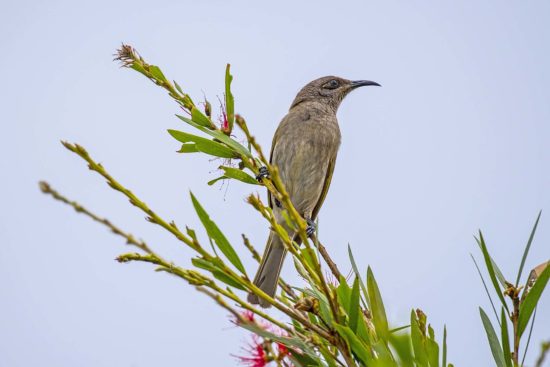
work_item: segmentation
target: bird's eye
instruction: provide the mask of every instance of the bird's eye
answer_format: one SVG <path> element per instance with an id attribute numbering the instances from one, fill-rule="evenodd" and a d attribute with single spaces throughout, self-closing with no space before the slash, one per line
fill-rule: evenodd
<path id="1" fill-rule="evenodd" d="M 339 81 L 335 79 L 332 79 L 323 86 L 323 88 L 330 89 L 335 89 L 339 87 L 340 85 Z"/>

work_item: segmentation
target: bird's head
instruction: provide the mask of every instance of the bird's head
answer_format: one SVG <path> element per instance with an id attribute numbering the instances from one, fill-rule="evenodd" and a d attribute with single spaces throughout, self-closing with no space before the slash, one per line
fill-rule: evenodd
<path id="1" fill-rule="evenodd" d="M 335 111 L 337 110 L 342 100 L 353 90 L 359 87 L 366 86 L 379 86 L 381 85 L 373 81 L 363 80 L 353 81 L 333 76 L 326 76 L 312 81 L 302 88 L 292 103 L 291 108 L 304 102 L 314 102 L 323 104 L 329 107 Z"/>

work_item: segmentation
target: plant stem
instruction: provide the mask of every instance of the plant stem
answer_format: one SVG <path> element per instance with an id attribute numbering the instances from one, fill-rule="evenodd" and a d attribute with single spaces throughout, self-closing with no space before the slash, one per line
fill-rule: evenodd
<path id="1" fill-rule="evenodd" d="M 154 253 L 143 240 L 136 240 L 133 235 L 122 230 L 113 224 L 108 219 L 100 217 L 90 211 L 76 201 L 72 201 L 60 194 L 50 186 L 50 184 L 44 181 L 40 181 L 39 185 L 42 192 L 53 197 L 54 199 L 64 203 L 72 207 L 76 212 L 84 214 L 93 220 L 109 228 L 113 233 L 126 239 L 126 244 L 134 246 L 149 254 L 154 254 Z"/>

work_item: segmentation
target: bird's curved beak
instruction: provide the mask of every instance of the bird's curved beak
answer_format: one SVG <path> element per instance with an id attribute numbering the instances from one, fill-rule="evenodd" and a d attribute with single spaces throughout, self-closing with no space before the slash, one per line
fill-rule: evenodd
<path id="1" fill-rule="evenodd" d="M 365 80 L 359 80 L 357 81 L 352 81 L 351 84 L 351 88 L 354 89 L 359 87 L 368 86 L 382 86 L 378 83 L 373 81 Z"/>

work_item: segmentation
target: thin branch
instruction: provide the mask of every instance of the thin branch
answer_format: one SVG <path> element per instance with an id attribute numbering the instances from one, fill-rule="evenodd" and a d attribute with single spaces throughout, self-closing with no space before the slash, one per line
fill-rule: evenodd
<path id="1" fill-rule="evenodd" d="M 342 275 L 337 266 L 335 262 L 332 260 L 323 244 L 322 243 L 318 241 L 317 237 L 314 235 L 312 237 L 313 242 L 317 244 L 317 247 L 320 253 L 325 261 L 329 267 L 334 276 L 336 277 L 337 281 L 339 281 Z"/>
<path id="2" fill-rule="evenodd" d="M 122 230 L 107 219 L 99 216 L 90 211 L 80 204 L 78 202 L 70 200 L 51 187 L 50 184 L 44 181 L 39 181 L 39 187 L 43 193 L 51 196 L 56 200 L 64 203 L 70 206 L 78 213 L 84 214 L 93 220 L 107 227 L 115 234 L 125 238 L 126 244 L 134 246 L 149 254 L 153 254 L 153 252 L 143 240 L 137 240 L 133 235 Z"/>

